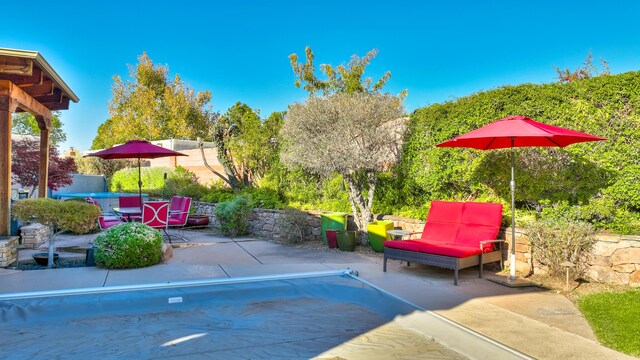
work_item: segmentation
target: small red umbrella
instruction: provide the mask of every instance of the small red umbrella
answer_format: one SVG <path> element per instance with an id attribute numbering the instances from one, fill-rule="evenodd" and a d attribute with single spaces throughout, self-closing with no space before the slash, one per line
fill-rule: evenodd
<path id="1" fill-rule="evenodd" d="M 141 167 L 140 159 L 144 158 L 149 159 L 174 156 L 188 156 L 184 154 L 152 144 L 150 142 L 142 140 L 132 140 L 123 144 L 107 149 L 86 155 L 87 156 L 92 156 L 99 157 L 103 159 L 114 159 L 137 158 L 138 160 L 139 191 L 140 203 L 142 204 L 141 188 L 142 186 L 140 166 Z"/>
<path id="2" fill-rule="evenodd" d="M 537 122 L 525 116 L 509 116 L 472 131 L 436 145 L 438 147 L 464 147 L 485 150 L 494 149 L 511 148 L 511 181 L 510 185 L 511 191 L 512 227 L 512 236 L 510 250 L 510 280 L 516 280 L 515 267 L 515 194 L 514 165 L 514 147 L 564 147 L 575 143 L 607 140 L 604 138 L 580 132 Z"/>

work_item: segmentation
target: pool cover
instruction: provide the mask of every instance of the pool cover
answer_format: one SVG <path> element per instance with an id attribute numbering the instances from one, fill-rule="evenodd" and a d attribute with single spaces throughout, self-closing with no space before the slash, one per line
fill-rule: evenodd
<path id="1" fill-rule="evenodd" d="M 0 357 L 4 359 L 76 358 L 162 358 L 166 357 L 255 359 L 292 358 L 311 358 L 390 321 L 396 316 L 416 311 L 415 307 L 361 281 L 346 273 L 339 274 L 284 277 L 266 280 L 256 279 L 244 279 L 176 283 L 172 284 L 88 289 L 0 296 Z"/>

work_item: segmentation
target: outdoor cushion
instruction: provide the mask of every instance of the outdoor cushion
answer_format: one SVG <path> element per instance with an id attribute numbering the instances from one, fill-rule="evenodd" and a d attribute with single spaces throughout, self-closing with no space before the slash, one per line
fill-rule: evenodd
<path id="1" fill-rule="evenodd" d="M 471 246 L 478 247 L 481 241 L 494 240 L 497 236 L 500 228 L 496 227 L 477 225 L 461 224 L 458 230 L 458 233 L 456 237 L 455 244 L 463 246 Z M 494 249 L 494 243 L 485 243 L 483 246 L 485 251 Z"/>
<path id="2" fill-rule="evenodd" d="M 462 213 L 465 203 L 461 202 L 449 202 L 433 200 L 427 218 L 429 222 L 440 223 L 460 223 L 462 219 Z"/>
<path id="3" fill-rule="evenodd" d="M 459 224 L 451 223 L 444 223 L 434 222 L 428 221 L 425 225 L 422 234 L 421 239 L 425 241 L 442 242 L 451 243 L 455 242 L 456 237 L 458 232 Z"/>
<path id="4" fill-rule="evenodd" d="M 464 246 L 453 244 L 422 244 L 419 248 L 419 252 L 461 258 L 467 257 L 480 254 L 481 252 L 479 247 L 468 246 Z"/>
<path id="5" fill-rule="evenodd" d="M 499 228 L 501 224 L 502 212 L 502 204 L 490 203 L 466 202 L 464 205 L 461 218 L 460 223 L 465 224 L 473 224 L 490 226 Z"/>
<path id="6" fill-rule="evenodd" d="M 388 240 L 383 243 L 384 247 L 394 248 L 402 250 L 412 251 L 416 251 L 416 252 L 420 251 L 420 247 L 425 243 L 417 240 L 408 240 L 402 241 L 392 240 Z"/>

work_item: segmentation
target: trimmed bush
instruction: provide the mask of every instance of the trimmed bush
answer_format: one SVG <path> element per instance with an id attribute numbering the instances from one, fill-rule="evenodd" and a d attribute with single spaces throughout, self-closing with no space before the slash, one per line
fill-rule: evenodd
<path id="1" fill-rule="evenodd" d="M 249 216 L 252 211 L 252 206 L 246 198 L 242 196 L 238 196 L 232 200 L 219 203 L 215 210 L 215 215 L 219 221 L 221 229 L 225 235 L 234 236 L 246 234 L 248 232 Z"/>
<path id="2" fill-rule="evenodd" d="M 583 275 L 588 266 L 588 259 L 589 253 L 595 242 L 595 234 L 593 228 L 590 224 L 581 222 L 564 220 L 550 219 L 545 219 L 531 222 L 526 226 L 528 236 L 531 243 L 533 258 L 548 269 L 550 275 L 562 275 L 566 269 L 560 264 L 566 261 L 572 262 L 575 266 L 572 270 L 575 279 Z"/>
<path id="3" fill-rule="evenodd" d="M 160 232 L 146 225 L 139 223 L 125 223 L 113 227 L 98 235 L 93 244 L 96 248 L 94 253 L 96 264 L 99 267 L 110 269 L 125 269 L 146 267 L 156 264 L 160 261 L 162 253 L 162 237 Z"/>
<path id="4" fill-rule="evenodd" d="M 36 199 L 26 199 L 18 201 L 12 206 L 12 216 L 25 222 L 38 222 L 45 225 L 53 227 L 55 232 L 69 231 L 79 234 L 85 234 L 90 232 L 96 228 L 101 212 L 100 208 L 86 202 L 68 201 L 63 202 L 47 198 L 40 198 Z"/>

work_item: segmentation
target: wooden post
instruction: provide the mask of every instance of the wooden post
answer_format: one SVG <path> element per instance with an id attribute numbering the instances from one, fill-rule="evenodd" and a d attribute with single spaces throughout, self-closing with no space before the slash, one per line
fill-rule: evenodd
<path id="1" fill-rule="evenodd" d="M 9 93 L 9 89 L 4 87 L 0 87 L 0 236 L 10 236 L 10 225 L 11 185 L 11 142 L 12 114 L 15 110 L 15 105 Z"/>
<path id="2" fill-rule="evenodd" d="M 38 193 L 38 198 L 47 198 L 48 180 L 49 158 L 49 129 L 45 127 L 40 129 L 40 140 L 39 163 Z M 39 124 L 41 123 L 41 120 L 36 116 Z"/>

